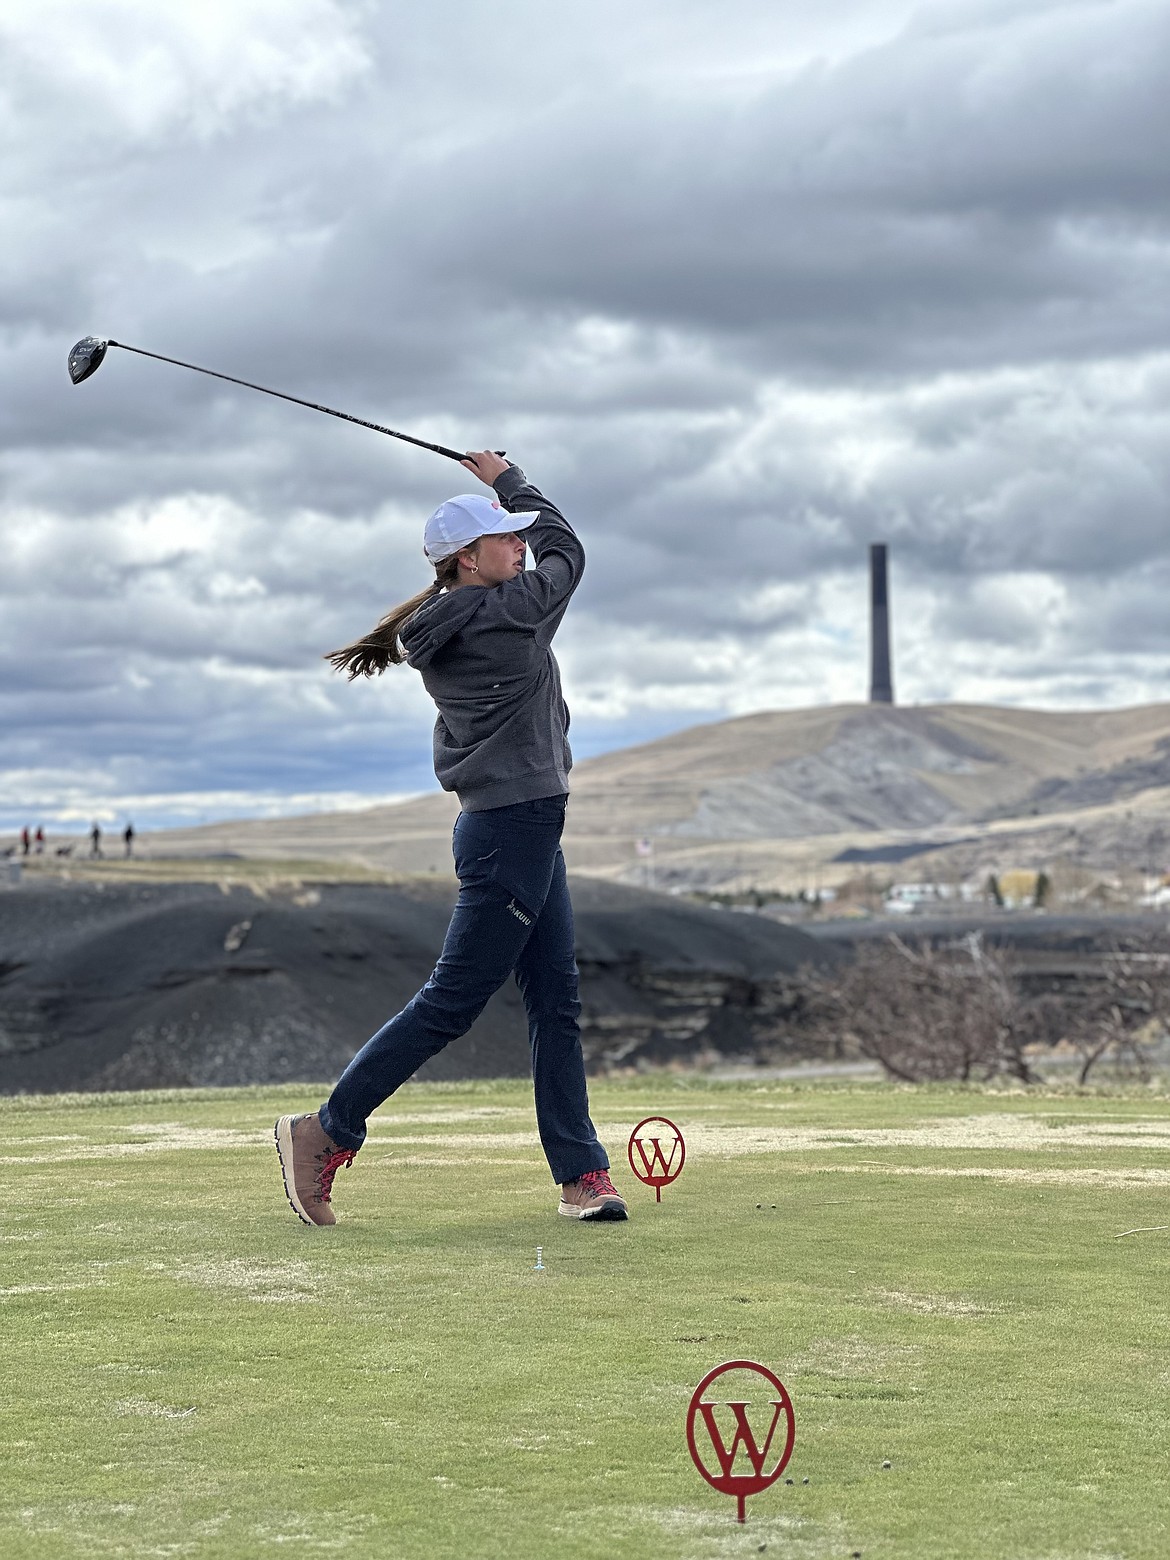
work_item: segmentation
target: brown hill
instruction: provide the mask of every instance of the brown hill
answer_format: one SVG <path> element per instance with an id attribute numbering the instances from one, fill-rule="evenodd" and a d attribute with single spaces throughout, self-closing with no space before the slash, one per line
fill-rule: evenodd
<path id="1" fill-rule="evenodd" d="M 893 848 L 895 855 L 956 847 L 966 865 L 978 867 L 981 851 L 1022 859 L 1048 853 L 1073 834 L 1085 860 L 1140 849 L 1139 835 L 1170 823 L 1170 703 L 1112 711 L 1056 712 L 972 705 L 897 707 L 850 705 L 762 713 L 709 724 L 583 762 L 575 768 L 565 851 L 571 869 L 603 877 L 697 888 L 751 882 L 776 889 L 844 877 L 851 868 L 836 858 Z M 458 809 L 453 798 L 439 793 L 396 806 L 301 818 L 221 824 L 151 836 L 147 847 L 170 853 L 229 851 L 252 857 L 310 857 L 354 860 L 382 871 L 450 873 L 450 830 Z M 634 841 L 652 840 L 652 864 L 634 854 Z"/>

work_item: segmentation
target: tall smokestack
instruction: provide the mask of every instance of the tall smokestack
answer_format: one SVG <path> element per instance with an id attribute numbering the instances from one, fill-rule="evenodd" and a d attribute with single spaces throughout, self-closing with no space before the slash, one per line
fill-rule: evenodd
<path id="1" fill-rule="evenodd" d="M 887 546 L 883 542 L 870 545 L 871 607 L 871 678 L 870 703 L 893 704 L 890 647 L 887 562 Z"/>

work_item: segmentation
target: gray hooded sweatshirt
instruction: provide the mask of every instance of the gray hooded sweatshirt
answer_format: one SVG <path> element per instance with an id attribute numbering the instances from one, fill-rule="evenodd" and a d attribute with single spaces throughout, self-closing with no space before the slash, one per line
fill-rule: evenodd
<path id="1" fill-rule="evenodd" d="M 433 734 L 434 770 L 443 789 L 457 793 L 463 811 L 475 812 L 568 792 L 572 759 L 567 737 L 569 718 L 551 642 L 584 570 L 584 552 L 578 537 L 558 510 L 529 482 L 521 468 L 512 465 L 493 484 L 504 508 L 510 512 L 539 511 L 539 517 L 523 532 L 536 567 L 493 587 L 469 586 L 434 596 L 409 619 L 400 636 L 409 664 L 418 669 L 439 711 Z"/>

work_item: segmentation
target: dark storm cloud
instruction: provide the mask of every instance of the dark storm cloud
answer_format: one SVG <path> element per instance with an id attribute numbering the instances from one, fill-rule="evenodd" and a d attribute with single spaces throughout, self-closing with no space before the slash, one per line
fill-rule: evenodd
<path id="1" fill-rule="evenodd" d="M 581 524 L 590 564 L 560 640 L 578 753 L 760 705 L 855 696 L 863 681 L 865 544 L 892 542 L 899 630 L 917 647 L 898 684 L 902 695 L 1066 701 L 1087 687 L 1157 697 L 1148 657 L 1167 647 L 1158 614 L 1167 490 L 1167 10 L 1154 3 L 847 4 L 777 20 L 774 4 L 598 6 L 577 14 L 537 6 L 415 8 L 256 0 L 154 11 L 131 0 L 17 9 L 1 26 L 6 121 L 24 132 L 6 171 L 7 246 L 0 261 L 3 674 L 6 764 L 51 778 L 79 767 L 133 793 L 414 789 L 426 775 L 430 714 L 416 679 L 348 689 L 317 658 L 428 582 L 418 531 L 431 506 L 475 480 L 443 462 L 297 408 L 113 350 L 95 380 L 72 388 L 63 359 L 75 337 L 96 330 L 458 446 L 505 445 Z"/>
<path id="2" fill-rule="evenodd" d="M 1140 241 L 1162 230 L 1170 197 L 1163 156 L 1170 120 L 1166 75 L 1170 16 L 1161 5 L 1014 7 L 991 24 L 978 8 L 929 7 L 899 37 L 854 59 L 807 69 L 744 100 L 723 82 L 685 97 L 628 86 L 611 96 L 602 115 L 587 96 L 567 106 L 554 131 L 535 137 L 516 129 L 490 150 L 513 202 L 540 220 L 516 225 L 524 240 L 472 253 L 459 240 L 466 214 L 443 205 L 424 240 L 441 270 L 481 295 L 709 328 L 754 337 L 752 344 L 727 344 L 773 370 L 888 371 L 998 361 L 1005 355 L 1079 351 L 1089 344 L 1165 342 L 1165 316 L 1150 307 L 1149 267 L 1166 263 Z M 481 198 L 477 215 L 488 223 L 493 202 Z"/>

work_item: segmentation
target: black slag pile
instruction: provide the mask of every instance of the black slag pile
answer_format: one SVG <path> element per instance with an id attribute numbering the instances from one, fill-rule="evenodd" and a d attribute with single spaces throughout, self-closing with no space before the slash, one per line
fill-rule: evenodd
<path id="1" fill-rule="evenodd" d="M 196 884 L 27 883 L 0 895 L 0 1092 L 22 1092 L 260 1083 L 335 1077 L 364 1040 L 413 995 L 434 967 L 454 899 L 454 886 L 331 886 L 259 897 L 249 889 Z M 821 1052 L 790 1033 L 791 976 L 802 964 L 836 957 L 803 933 L 759 917 L 717 912 L 620 886 L 579 879 L 573 883 L 581 980 L 583 1045 L 592 1068 L 692 1060 L 713 1054 L 764 1060 Z M 511 982 L 494 996 L 470 1033 L 428 1064 L 424 1077 L 520 1076 L 528 1070 L 526 1021 L 518 990 Z"/>

